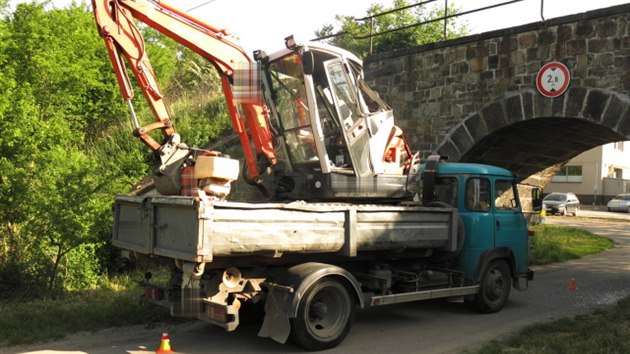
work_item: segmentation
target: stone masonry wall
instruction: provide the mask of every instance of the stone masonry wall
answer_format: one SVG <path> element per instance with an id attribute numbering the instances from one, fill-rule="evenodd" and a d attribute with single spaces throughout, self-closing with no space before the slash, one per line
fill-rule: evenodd
<path id="1" fill-rule="evenodd" d="M 368 81 L 394 109 L 398 125 L 403 128 L 412 146 L 425 152 L 433 152 L 444 141 L 455 126 L 494 102 L 526 91 L 540 96 L 536 90 L 535 80 L 538 70 L 546 63 L 559 60 L 568 67 L 571 74 L 571 87 L 583 87 L 627 98 L 630 86 L 630 4 L 594 11 L 448 41 L 371 56 L 365 60 L 364 67 Z M 522 105 L 535 105 L 532 101 Z M 527 110 L 533 107 L 523 107 Z"/>

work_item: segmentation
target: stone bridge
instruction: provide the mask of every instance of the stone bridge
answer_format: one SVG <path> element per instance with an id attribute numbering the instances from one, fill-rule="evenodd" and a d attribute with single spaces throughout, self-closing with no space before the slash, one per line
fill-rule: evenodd
<path id="1" fill-rule="evenodd" d="M 398 125 L 404 129 L 412 146 L 427 154 L 437 152 L 453 161 L 488 163 L 513 170 L 522 178 L 550 169 L 593 147 L 615 141 L 630 140 L 630 3 L 589 12 L 397 51 L 374 55 L 364 60 L 365 72 L 369 82 L 394 109 Z M 569 69 L 570 83 L 565 93 L 552 98 L 546 97 L 537 89 L 536 78 L 540 68 L 551 62 L 561 62 Z"/>

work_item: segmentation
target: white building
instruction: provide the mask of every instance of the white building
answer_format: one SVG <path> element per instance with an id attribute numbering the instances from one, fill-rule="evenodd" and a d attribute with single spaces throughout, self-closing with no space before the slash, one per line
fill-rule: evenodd
<path id="1" fill-rule="evenodd" d="M 630 193 L 630 141 L 612 143 L 596 147 L 577 156 L 571 160 L 556 174 L 545 188 L 544 193 L 557 192 L 574 192 L 583 204 L 604 204 L 618 193 Z"/>

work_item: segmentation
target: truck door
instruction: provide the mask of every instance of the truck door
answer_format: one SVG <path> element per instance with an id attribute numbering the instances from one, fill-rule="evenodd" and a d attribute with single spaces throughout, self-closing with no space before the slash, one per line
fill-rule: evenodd
<path id="1" fill-rule="evenodd" d="M 523 273 L 527 271 L 528 261 L 527 257 L 529 244 L 528 234 L 525 220 L 520 210 L 518 195 L 516 185 L 513 180 L 496 178 L 494 181 L 494 216 L 495 246 L 509 248 L 514 252 L 517 273 Z"/>
<path id="2" fill-rule="evenodd" d="M 470 249 L 477 253 L 472 256 L 476 260 L 482 251 L 494 247 L 494 221 L 491 215 L 491 181 L 487 178 L 473 177 L 467 179 L 465 186 L 464 210 L 462 213 L 469 234 L 472 236 L 474 233 L 475 237 L 467 237 L 467 241 Z"/>
<path id="3" fill-rule="evenodd" d="M 477 266 L 481 255 L 487 250 L 495 248 L 494 219 L 491 208 L 491 179 L 484 177 L 479 177 L 473 176 L 471 177 L 461 176 L 463 187 L 459 194 L 461 196 L 458 207 L 460 214 L 465 226 L 466 233 L 464 246 L 458 258 L 458 262 L 461 269 L 465 271 L 467 277 L 473 278 L 475 270 Z"/>
<path id="4" fill-rule="evenodd" d="M 460 214 L 466 226 L 466 239 L 464 248 L 460 254 L 459 261 L 463 269 L 468 270 L 467 277 L 472 277 L 480 257 L 486 250 L 494 248 L 494 219 L 492 212 L 490 201 L 492 184 L 490 179 L 485 177 L 471 177 L 465 180 L 463 198 L 463 209 L 460 209 Z"/>

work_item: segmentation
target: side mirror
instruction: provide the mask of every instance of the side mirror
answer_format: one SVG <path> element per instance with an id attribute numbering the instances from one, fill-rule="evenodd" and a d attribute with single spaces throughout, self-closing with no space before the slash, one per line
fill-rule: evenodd
<path id="1" fill-rule="evenodd" d="M 314 57 L 312 52 L 310 51 L 305 51 L 302 55 L 302 60 L 303 70 L 304 74 L 308 75 L 312 75 L 314 71 Z"/>
<path id="2" fill-rule="evenodd" d="M 534 187 L 531 192 L 532 202 L 532 207 L 533 211 L 538 212 L 542 210 L 542 191 L 540 188 Z"/>

